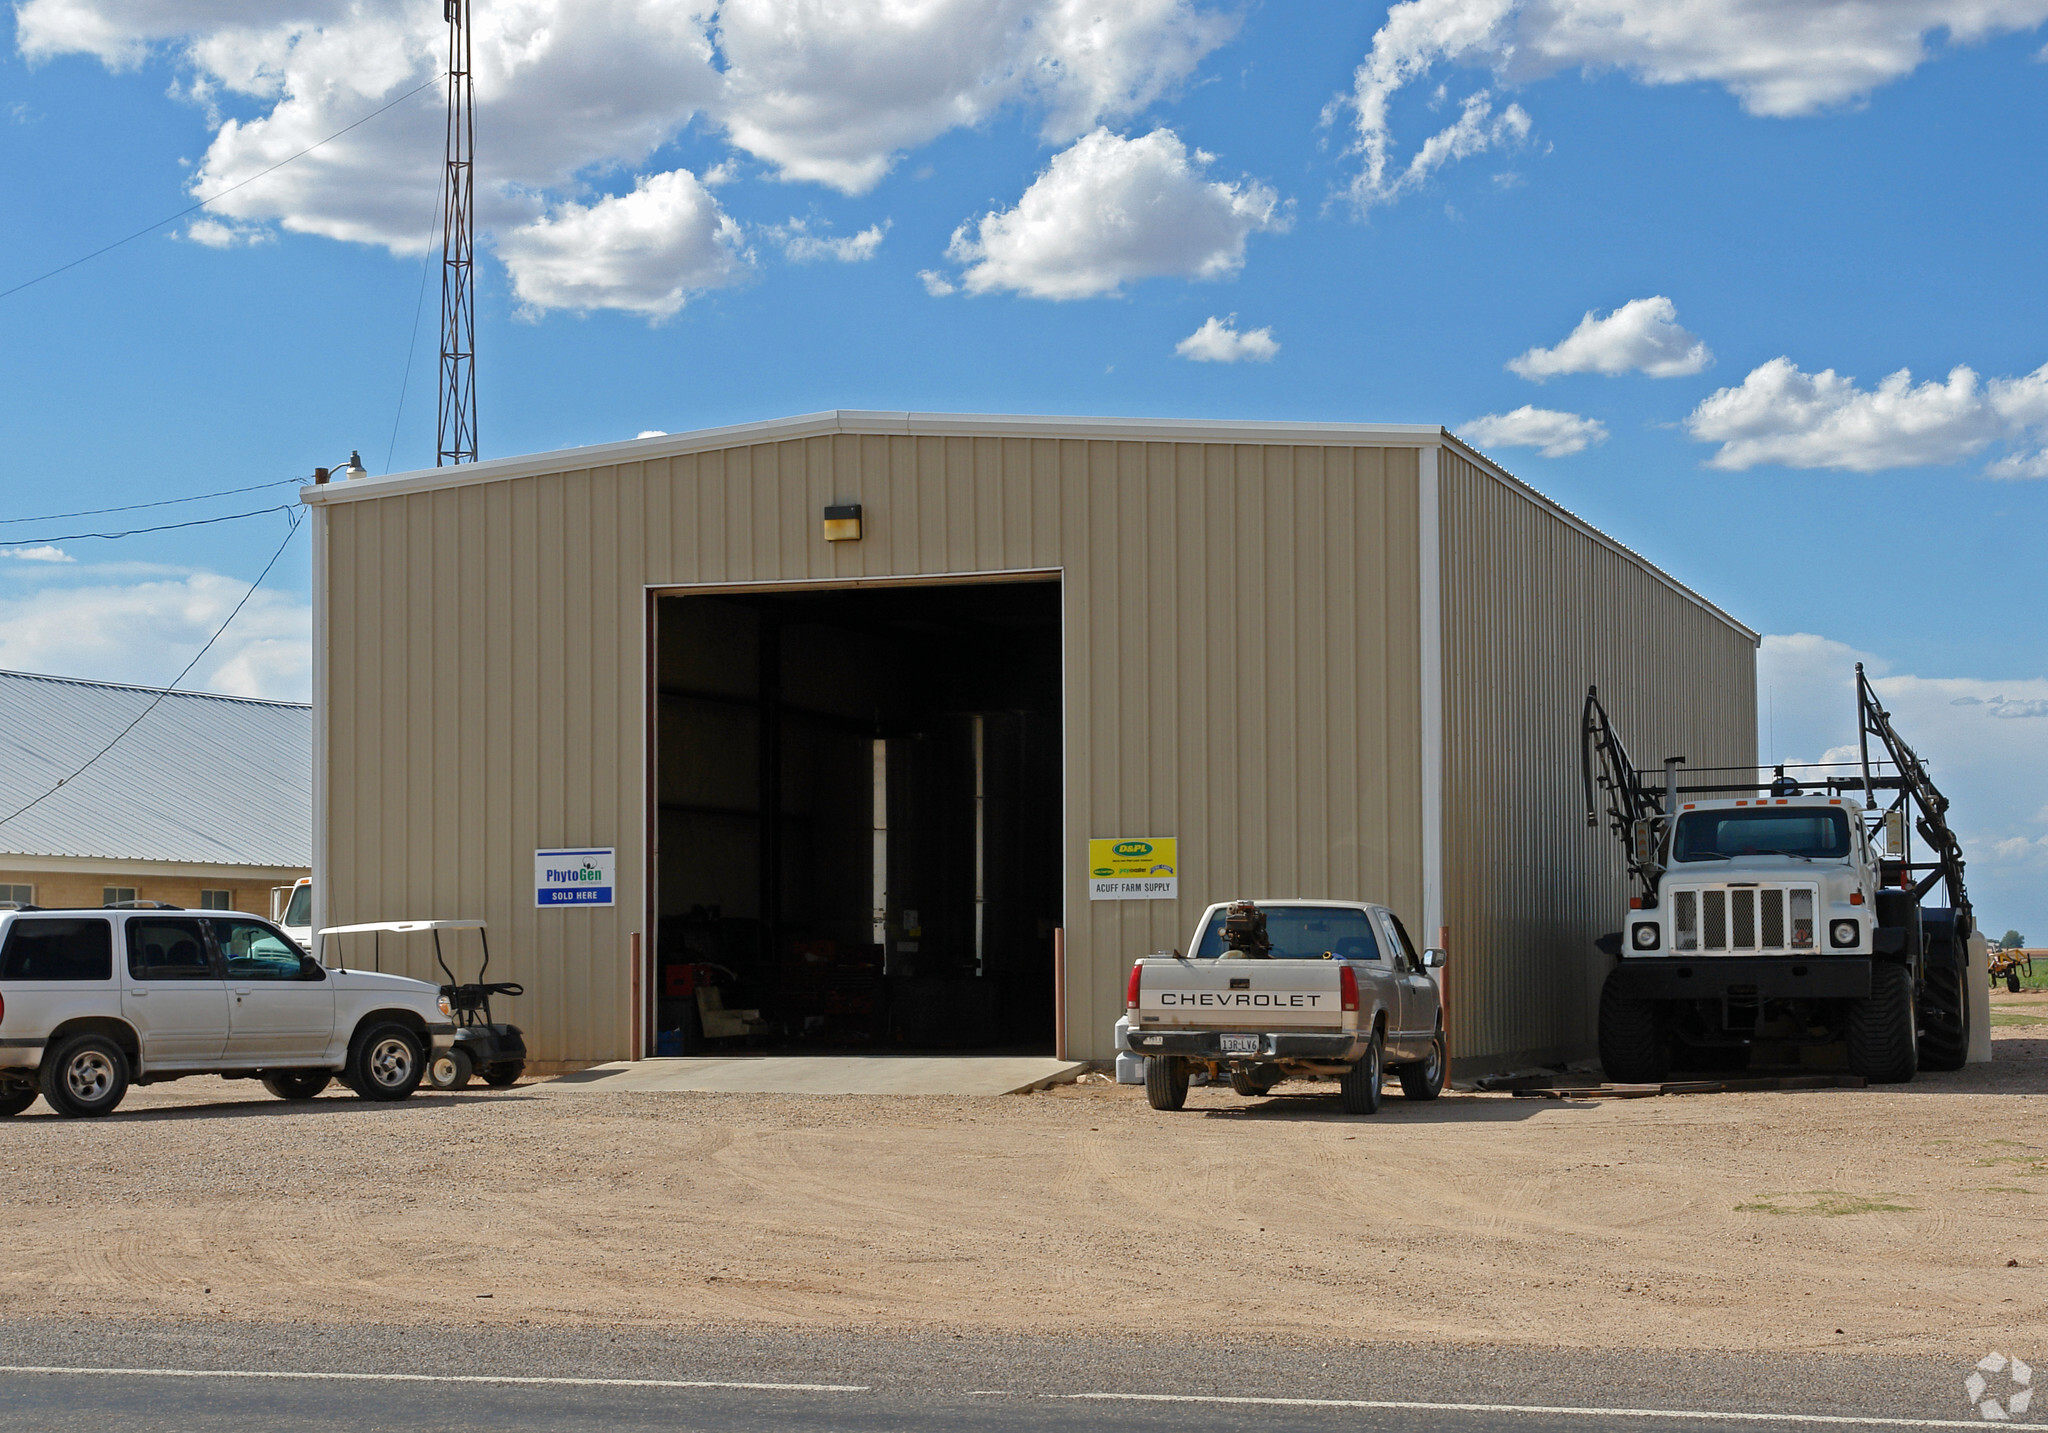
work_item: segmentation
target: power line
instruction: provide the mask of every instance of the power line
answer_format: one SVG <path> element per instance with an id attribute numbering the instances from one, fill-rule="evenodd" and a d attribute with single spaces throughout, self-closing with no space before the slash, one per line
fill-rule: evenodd
<path id="1" fill-rule="evenodd" d="M 388 445 L 384 473 L 389 474 L 406 397 L 416 344 L 420 317 L 422 313 L 426 281 L 432 259 L 430 231 L 423 241 L 426 250 L 423 257 L 415 314 L 392 432 Z M 441 217 L 440 202 L 437 198 L 433 222 L 438 227 Z"/>
<path id="2" fill-rule="evenodd" d="M 78 258 L 0 292 L 2 300 L 177 221 L 309 154 L 438 83 L 442 75 L 438 72 L 428 81 L 340 130 L 208 198 Z"/>
<path id="3" fill-rule="evenodd" d="M 245 512 L 175 523 L 136 528 L 120 532 L 93 532 L 24 539 L 0 539 L 0 547 L 20 547 L 55 544 L 62 542 L 95 539 L 113 540 L 150 533 L 183 529 L 245 519 L 275 512 L 295 513 L 300 511 L 298 504 L 281 504 Z"/>
<path id="4" fill-rule="evenodd" d="M 42 793 L 0 820 L 0 825 L 5 825 L 29 811 L 85 772 L 115 747 L 177 687 L 225 632 L 268 575 L 289 545 L 303 521 L 303 513 L 295 511 L 285 538 L 257 578 L 221 624 L 170 684 L 158 690 L 151 703 L 111 740 L 83 764 Z"/>
<path id="5" fill-rule="evenodd" d="M 53 521 L 131 511 L 202 501 L 220 497 L 258 491 L 288 484 L 302 487 L 308 480 L 301 478 L 286 478 L 249 486 L 203 494 L 56 514 L 15 518 L 0 518 L 0 525 L 16 525 L 33 522 Z"/>

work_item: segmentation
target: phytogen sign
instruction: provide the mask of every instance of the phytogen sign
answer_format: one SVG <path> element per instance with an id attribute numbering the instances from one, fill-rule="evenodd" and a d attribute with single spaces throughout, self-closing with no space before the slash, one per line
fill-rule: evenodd
<path id="1" fill-rule="evenodd" d="M 610 907 L 615 904 L 616 848 L 537 850 L 535 854 L 536 907 L 576 906 Z"/>

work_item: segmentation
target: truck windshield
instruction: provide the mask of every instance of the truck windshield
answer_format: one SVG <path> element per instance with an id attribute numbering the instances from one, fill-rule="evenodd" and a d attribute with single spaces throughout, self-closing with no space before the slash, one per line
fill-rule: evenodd
<path id="1" fill-rule="evenodd" d="M 297 927 L 311 925 L 310 907 L 311 891 L 310 885 L 299 885 L 294 889 L 282 922 L 284 925 Z"/>
<path id="2" fill-rule="evenodd" d="M 1672 860 L 1686 862 L 1772 854 L 1811 858 L 1844 858 L 1850 851 L 1847 813 L 1835 808 L 1753 809 L 1694 811 L 1680 816 L 1673 838 Z"/>
<path id="3" fill-rule="evenodd" d="M 1278 905 L 1262 905 L 1258 908 L 1265 914 L 1272 958 L 1320 959 L 1328 955 L 1339 959 L 1378 960 L 1380 953 L 1367 912 L 1361 909 Z M 1225 910 L 1219 907 L 1211 916 L 1195 953 L 1196 958 L 1220 958 L 1225 952 L 1223 929 Z"/>

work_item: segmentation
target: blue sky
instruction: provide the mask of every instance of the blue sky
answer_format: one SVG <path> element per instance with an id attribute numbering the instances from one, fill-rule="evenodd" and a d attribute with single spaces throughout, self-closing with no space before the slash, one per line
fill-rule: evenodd
<path id="1" fill-rule="evenodd" d="M 486 457 L 837 407 L 1442 422 L 1763 632 L 1766 742 L 1779 757 L 1814 756 L 1848 738 L 1848 664 L 1871 662 L 1910 735 L 1952 780 L 1985 918 L 2048 940 L 2048 632 L 2036 614 L 2048 482 L 2048 300 L 2038 237 L 2048 230 L 2048 0 L 1420 0 L 1394 7 L 1130 0 L 1103 18 L 1079 0 L 924 0 L 919 6 L 758 0 L 686 7 L 641 0 L 523 0 L 479 12 L 480 427 Z M 0 512 L 24 517 L 285 480 L 360 449 L 371 471 L 432 464 L 435 272 L 416 336 L 422 240 L 434 232 L 440 113 L 432 90 L 179 223 L 0 301 Z M 336 131 L 432 76 L 439 6 L 314 0 L 232 10 L 210 0 L 25 0 L 0 60 L 0 290 L 68 261 Z M 0 665 L 149 682 L 174 676 L 278 547 L 282 514 L 0 560 Z M 306 569 L 301 537 L 194 677 L 201 686 L 303 696 Z M 157 521 L 289 502 L 289 486 L 156 513 Z M 0 526 L 0 537 L 62 536 L 95 523 Z"/>

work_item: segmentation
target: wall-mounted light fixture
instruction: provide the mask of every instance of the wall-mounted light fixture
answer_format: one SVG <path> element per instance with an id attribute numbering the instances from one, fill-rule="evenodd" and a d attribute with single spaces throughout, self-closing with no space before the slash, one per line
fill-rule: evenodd
<path id="1" fill-rule="evenodd" d="M 827 542 L 856 541 L 862 537 L 862 506 L 857 503 L 826 506 L 824 510 L 823 527 L 823 537 Z"/>

